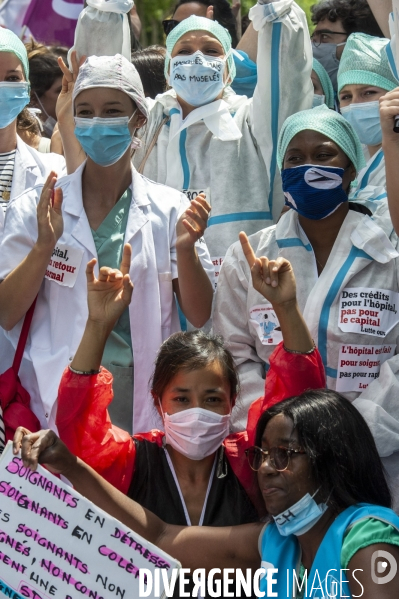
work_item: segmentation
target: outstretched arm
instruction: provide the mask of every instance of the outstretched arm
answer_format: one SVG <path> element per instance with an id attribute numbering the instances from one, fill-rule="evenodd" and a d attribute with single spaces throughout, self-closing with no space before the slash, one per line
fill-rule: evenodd
<path id="1" fill-rule="evenodd" d="M 104 480 L 83 462 L 71 454 L 66 447 L 51 430 L 32 434 L 20 427 L 16 432 L 14 439 L 14 452 L 17 453 L 21 448 L 23 464 L 35 471 L 38 463 L 42 463 L 52 472 L 61 473 L 68 478 L 76 490 L 102 509 L 145 538 L 180 561 L 184 567 L 192 569 L 203 568 L 209 570 L 213 568 L 258 568 L 260 564 L 258 549 L 258 539 L 263 523 L 231 527 L 187 527 L 168 525 L 155 515 L 121 493 Z"/>

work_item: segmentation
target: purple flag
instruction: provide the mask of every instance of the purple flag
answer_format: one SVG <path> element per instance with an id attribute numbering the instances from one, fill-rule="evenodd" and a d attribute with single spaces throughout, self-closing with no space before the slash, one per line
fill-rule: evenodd
<path id="1" fill-rule="evenodd" d="M 57 43 L 70 47 L 74 44 L 74 34 L 79 14 L 83 8 L 84 0 L 31 0 L 31 3 L 27 11 L 24 22 L 33 36 L 37 41 L 49 44 Z"/>

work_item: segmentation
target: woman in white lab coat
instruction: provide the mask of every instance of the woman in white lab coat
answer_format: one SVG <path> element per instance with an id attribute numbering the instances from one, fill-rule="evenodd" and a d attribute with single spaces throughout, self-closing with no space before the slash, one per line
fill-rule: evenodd
<path id="1" fill-rule="evenodd" d="M 65 170 L 65 162 L 62 156 L 52 154 L 42 155 L 23 142 L 17 135 L 17 116 L 30 101 L 29 88 L 29 67 L 26 48 L 19 38 L 8 29 L 0 28 L 0 174 L 0 239 L 4 223 L 5 212 L 11 198 L 15 197 L 46 178 L 52 169 L 62 176 Z"/>
<path id="2" fill-rule="evenodd" d="M 291 0 L 283 0 L 271 3 L 260 2 L 250 10 L 250 14 L 255 30 L 259 32 L 258 49 L 258 84 L 252 99 L 235 95 L 230 86 L 235 74 L 235 68 L 231 50 L 231 40 L 227 31 L 215 21 L 202 17 L 192 16 L 178 24 L 168 36 L 165 72 L 172 89 L 152 100 L 147 98 L 149 118 L 142 137 L 142 145 L 133 158 L 136 168 L 150 179 L 185 192 L 191 200 L 200 190 L 205 192 L 213 208 L 205 238 L 214 263 L 219 265 L 229 247 L 243 227 L 250 233 L 277 221 L 284 203 L 279 174 L 276 165 L 276 148 L 279 129 L 289 115 L 312 106 L 313 88 L 310 77 L 312 68 L 312 54 L 305 13 Z M 59 115 L 59 124 L 68 163 L 71 157 L 77 165 L 83 159 L 73 143 L 68 142 L 65 128 L 72 134 L 71 124 L 67 125 L 63 115 Z"/>
<path id="3" fill-rule="evenodd" d="M 155 355 L 162 341 L 179 328 L 175 293 L 184 314 L 194 326 L 200 327 L 210 318 L 213 290 L 213 268 L 202 237 L 210 208 L 204 197 L 190 203 L 182 193 L 152 182 L 138 174 L 131 164 L 131 146 L 136 143 L 135 132 L 148 116 L 142 87 L 136 68 L 120 55 L 113 57 L 90 57 L 81 68 L 74 90 L 74 105 L 76 116 L 76 133 L 89 158 L 74 174 L 57 181 L 54 172 L 43 186 L 37 186 L 13 201 L 9 208 L 1 247 L 0 298 L 1 325 L 10 332 L 11 341 L 16 344 L 20 328 L 20 320 L 37 294 L 38 298 L 32 325 L 22 382 L 31 394 L 33 409 L 41 421 L 53 424 L 58 385 L 64 368 L 73 357 L 83 332 L 87 317 L 85 263 L 95 257 L 98 265 L 123 269 L 130 243 L 132 249 L 131 278 L 136 288 L 133 302 L 116 323 L 105 352 L 105 361 L 120 384 L 119 402 L 116 394 L 113 417 L 123 429 L 132 430 L 133 394 L 140 399 L 134 409 L 134 430 L 146 430 L 156 424 L 148 400 L 148 384 Z"/>
<path id="4" fill-rule="evenodd" d="M 366 206 L 348 202 L 348 189 L 363 161 L 362 150 L 354 130 L 339 114 L 323 106 L 291 116 L 283 127 L 279 143 L 279 162 L 287 204 L 291 208 L 274 227 L 262 230 L 249 238 L 257 256 L 267 255 L 271 260 L 281 256 L 291 261 L 296 278 L 299 306 L 320 352 L 326 372 L 328 388 L 337 390 L 355 403 L 369 424 L 386 467 L 395 477 L 394 483 L 399 484 L 398 459 L 398 433 L 399 412 L 397 398 L 399 383 L 396 373 L 399 367 L 399 326 L 398 237 L 393 231 L 386 202 L 381 202 L 372 219 Z M 213 320 L 216 331 L 222 334 L 238 366 L 245 407 L 258 396 L 263 388 L 270 354 L 281 339 L 278 320 L 270 305 L 251 286 L 249 268 L 238 242 L 228 250 L 219 278 Z M 265 334 L 260 322 L 265 316 L 274 326 Z M 243 412 L 235 414 L 235 424 L 243 420 Z"/>

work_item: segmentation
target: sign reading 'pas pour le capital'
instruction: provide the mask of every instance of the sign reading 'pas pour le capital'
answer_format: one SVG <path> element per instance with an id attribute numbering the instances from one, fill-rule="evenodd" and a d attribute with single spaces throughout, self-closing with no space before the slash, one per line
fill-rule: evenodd
<path id="1" fill-rule="evenodd" d="M 24 467 L 20 458 L 12 455 L 12 447 L 9 442 L 0 461 L 0 597 L 43 599 L 109 599 L 113 598 L 128 599 L 139 597 L 139 568 L 153 571 L 157 568 L 166 569 L 170 581 L 174 568 L 180 568 L 180 564 L 158 548 L 134 533 L 40 466 L 34 473 Z"/>

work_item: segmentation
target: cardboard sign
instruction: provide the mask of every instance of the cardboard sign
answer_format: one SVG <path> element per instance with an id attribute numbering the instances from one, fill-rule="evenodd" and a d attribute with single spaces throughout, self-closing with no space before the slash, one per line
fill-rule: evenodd
<path id="1" fill-rule="evenodd" d="M 364 288 L 347 288 L 343 290 L 340 297 L 339 316 L 338 326 L 342 331 L 346 332 L 366 334 L 384 338 L 394 326 L 399 323 L 399 316 L 398 312 L 399 300 L 399 293 L 390 290 L 373 288 Z"/>
<path id="2" fill-rule="evenodd" d="M 363 392 L 373 380 L 379 376 L 381 364 L 394 355 L 396 344 L 378 345 L 355 345 L 350 344 L 340 346 L 339 360 L 336 387 L 337 392 Z"/>
<path id="3" fill-rule="evenodd" d="M 273 309 L 271 304 L 254 305 L 250 310 L 249 326 L 258 336 L 263 345 L 278 345 L 283 339 L 279 322 L 275 312 Z"/>
<path id="4" fill-rule="evenodd" d="M 12 454 L 12 443 L 8 443 L 0 461 L 0 597 L 43 599 L 89 599 L 130 599 L 139 597 L 139 569 L 144 568 L 152 572 L 157 568 L 166 569 L 169 581 L 174 568 L 181 568 L 178 562 L 113 518 L 40 466 L 35 473 L 23 466 L 21 459 Z M 161 578 L 161 597 L 164 591 Z"/>
<path id="5" fill-rule="evenodd" d="M 53 252 L 45 274 L 45 278 L 52 280 L 63 286 L 73 287 L 76 281 L 83 255 L 83 250 L 69 246 L 65 244 L 57 244 Z"/>

